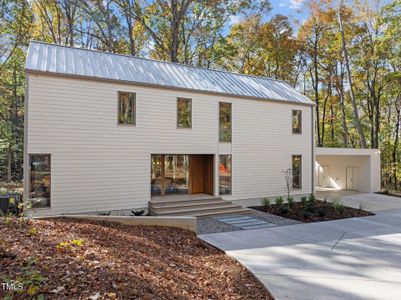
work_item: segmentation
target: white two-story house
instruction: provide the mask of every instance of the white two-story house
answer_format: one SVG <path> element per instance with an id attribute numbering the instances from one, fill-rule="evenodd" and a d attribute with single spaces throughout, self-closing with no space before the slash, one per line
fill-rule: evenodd
<path id="1" fill-rule="evenodd" d="M 26 65 L 25 166 L 25 199 L 31 200 L 36 215 L 48 215 L 147 208 L 150 200 L 167 201 L 179 197 L 201 199 L 205 196 L 220 197 L 232 201 L 282 195 L 286 194 L 284 170 L 292 169 L 294 195 L 313 193 L 315 182 L 313 117 L 314 103 L 283 81 L 176 64 L 109 53 L 36 42 L 30 42 Z"/>

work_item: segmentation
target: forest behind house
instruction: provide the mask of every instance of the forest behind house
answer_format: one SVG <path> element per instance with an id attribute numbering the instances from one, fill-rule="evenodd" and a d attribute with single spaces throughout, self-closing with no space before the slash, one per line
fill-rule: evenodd
<path id="1" fill-rule="evenodd" d="M 23 167 L 24 96 L 25 87 L 24 66 L 27 48 L 30 40 L 34 40 L 168 61 L 190 65 L 282 79 L 288 82 L 306 95 L 316 103 L 316 147 L 380 148 L 382 155 L 382 185 L 384 190 L 401 190 L 401 151 L 399 146 L 401 120 L 401 0 L 384 1 L 300 1 L 308 16 L 307 20 L 298 20 L 292 16 L 272 14 L 272 6 L 288 1 L 206 0 L 146 0 L 0 0 L 0 182 L 18 182 L 22 181 Z"/>

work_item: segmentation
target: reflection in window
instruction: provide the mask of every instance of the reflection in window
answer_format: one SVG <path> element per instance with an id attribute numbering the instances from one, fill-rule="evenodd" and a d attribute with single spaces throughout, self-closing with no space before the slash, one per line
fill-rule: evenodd
<path id="1" fill-rule="evenodd" d="M 131 93 L 119 92 L 118 111 L 118 122 L 119 124 L 128 125 L 135 125 L 135 93 Z"/>
<path id="2" fill-rule="evenodd" d="M 29 176 L 30 180 L 29 200 L 32 204 L 32 208 L 46 207 L 50 207 L 51 187 L 51 163 L 50 154 L 29 154 L 30 174 Z"/>
<path id="3" fill-rule="evenodd" d="M 292 158 L 292 166 L 293 184 L 293 188 L 296 189 L 302 189 L 302 156 L 300 155 L 293 155 Z"/>
<path id="4" fill-rule="evenodd" d="M 165 176 L 165 195 L 174 194 L 188 194 L 189 188 L 189 155 L 165 155 L 165 168 L 164 172 Z"/>
<path id="5" fill-rule="evenodd" d="M 231 195 L 232 190 L 231 189 L 231 181 L 231 155 L 219 155 L 219 194 L 222 195 Z"/>
<path id="6" fill-rule="evenodd" d="M 177 128 L 191 128 L 192 126 L 192 101 L 193 100 L 189 99 L 178 98 L 177 101 Z"/>
<path id="7" fill-rule="evenodd" d="M 154 196 L 159 196 L 161 195 L 162 177 L 162 167 L 163 159 L 162 155 L 152 155 L 151 158 L 151 195 Z"/>
<path id="8" fill-rule="evenodd" d="M 301 133 L 302 131 L 302 111 L 300 110 L 293 110 L 292 113 L 292 132 L 295 133 Z"/>
<path id="9" fill-rule="evenodd" d="M 222 142 L 231 142 L 232 137 L 231 122 L 231 103 L 226 103 L 220 102 L 219 105 L 219 141 Z"/>

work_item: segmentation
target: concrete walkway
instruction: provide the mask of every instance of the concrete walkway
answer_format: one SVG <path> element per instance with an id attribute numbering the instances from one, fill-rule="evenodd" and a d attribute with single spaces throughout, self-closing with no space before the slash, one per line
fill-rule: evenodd
<path id="1" fill-rule="evenodd" d="M 401 198 L 395 198 L 386 196 L 371 194 L 366 202 L 374 201 L 373 196 L 379 196 L 376 201 L 383 202 L 382 206 L 374 208 L 378 215 L 368 217 L 307 224 L 292 225 L 271 228 L 252 230 L 200 235 L 203 240 L 224 250 L 251 270 L 266 286 L 277 299 L 328 299 L 400 299 L 401 295 Z M 395 207 L 398 203 L 398 209 L 385 210 L 386 207 Z"/>

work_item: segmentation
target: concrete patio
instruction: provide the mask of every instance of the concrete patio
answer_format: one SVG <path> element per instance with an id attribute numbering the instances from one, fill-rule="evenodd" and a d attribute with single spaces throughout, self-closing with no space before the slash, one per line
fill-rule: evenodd
<path id="1" fill-rule="evenodd" d="M 401 292 L 401 198 L 372 194 L 360 194 L 342 197 L 345 203 L 359 206 L 360 201 L 378 214 L 374 216 L 316 223 L 293 225 L 253 230 L 218 233 L 214 234 L 200 235 L 203 240 L 225 251 L 238 260 L 253 272 L 266 286 L 277 299 L 399 299 Z"/>

